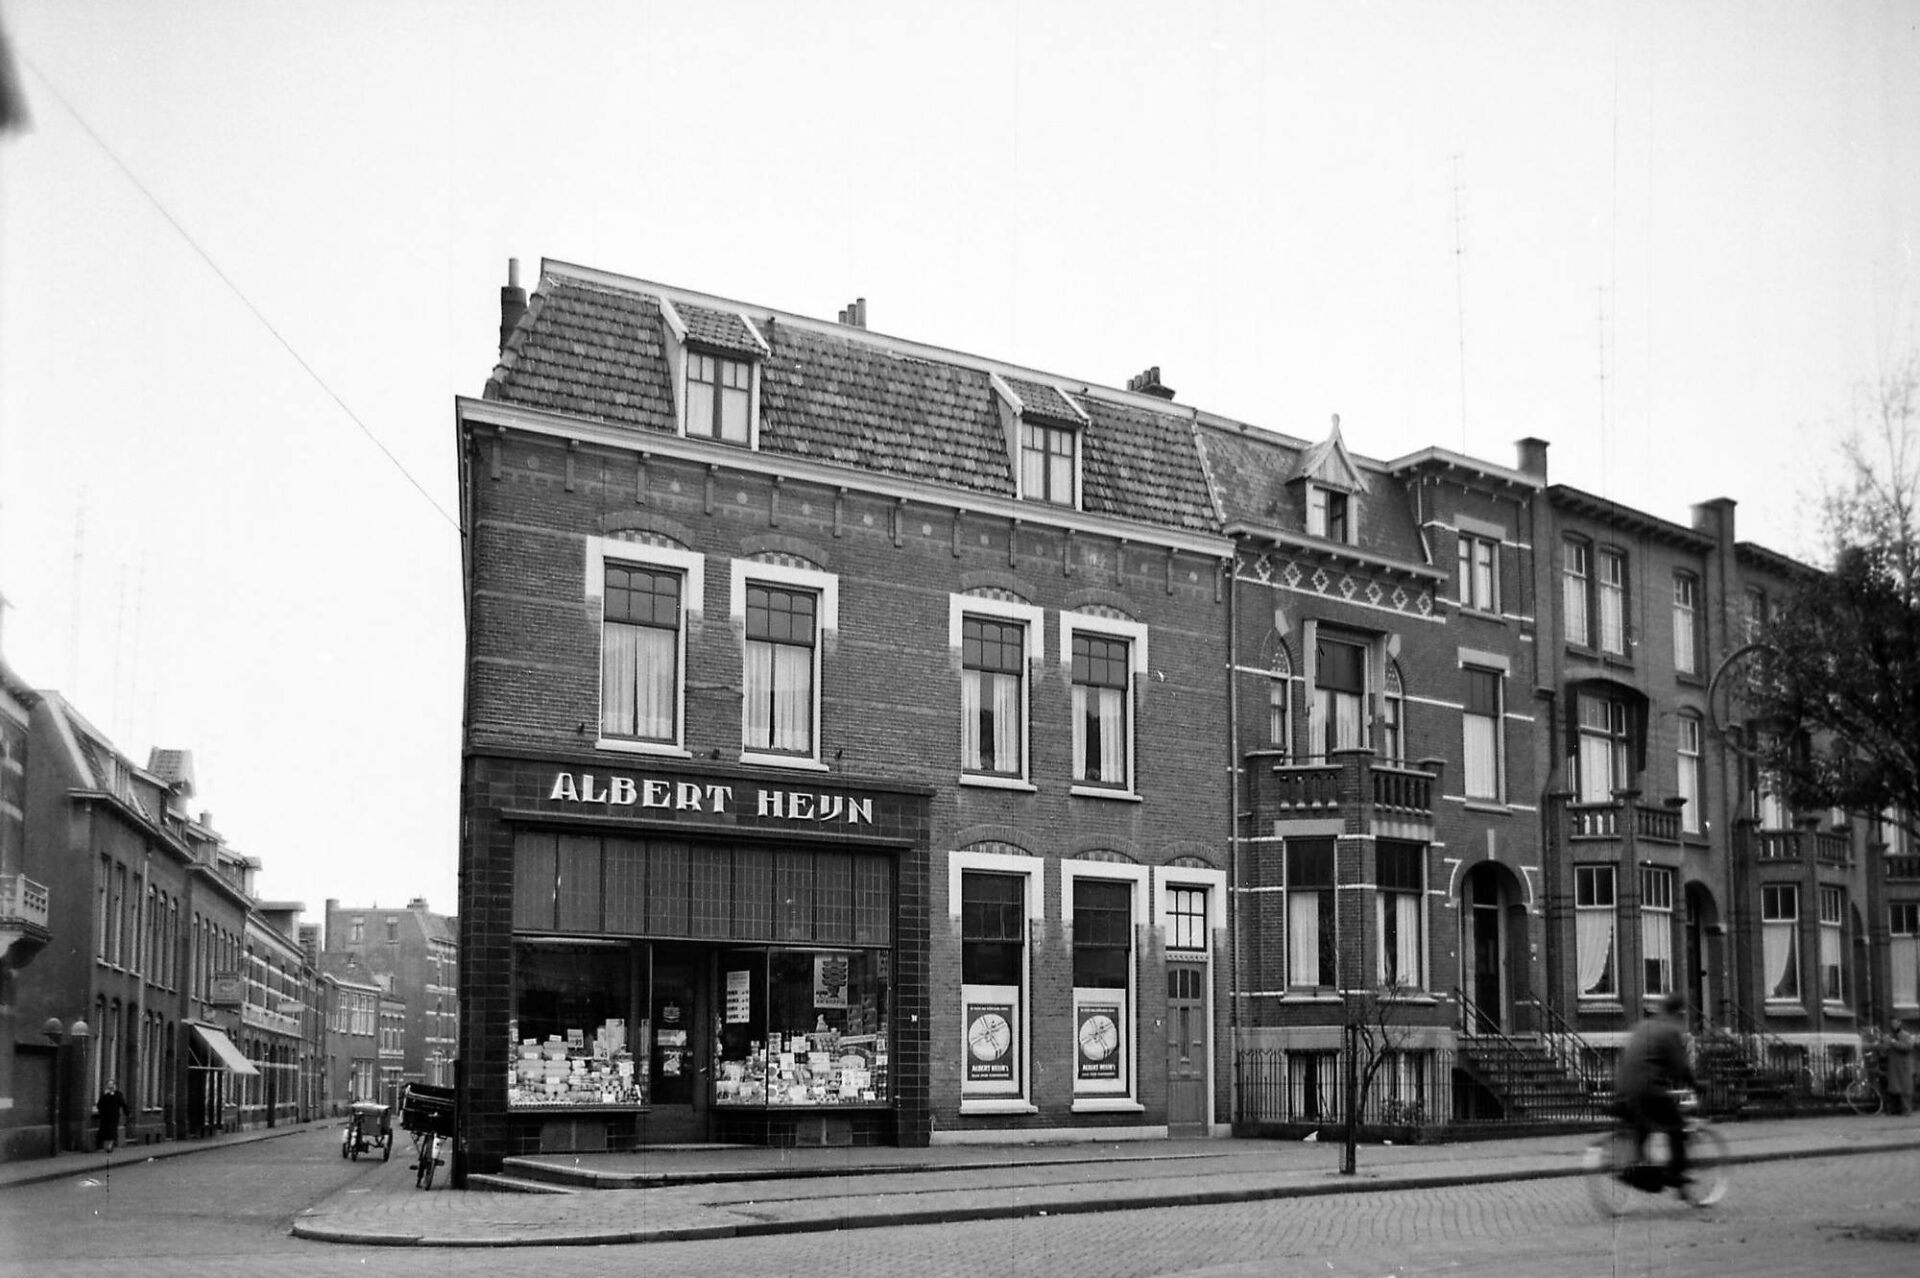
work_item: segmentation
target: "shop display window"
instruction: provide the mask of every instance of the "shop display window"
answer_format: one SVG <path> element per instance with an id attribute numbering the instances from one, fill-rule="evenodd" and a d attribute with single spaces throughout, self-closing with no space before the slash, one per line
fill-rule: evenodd
<path id="1" fill-rule="evenodd" d="M 890 955 L 884 951 L 751 948 L 723 951 L 719 961 L 714 1103 L 719 1106 L 827 1106 L 889 1103 Z"/>
<path id="2" fill-rule="evenodd" d="M 645 947 L 621 943 L 521 942 L 515 949 L 514 1018 L 510 1025 L 513 1048 L 508 1098 L 510 1108 L 543 1109 L 589 1106 L 642 1106 L 648 1102 L 648 1028 L 642 1009 L 647 980 Z"/>

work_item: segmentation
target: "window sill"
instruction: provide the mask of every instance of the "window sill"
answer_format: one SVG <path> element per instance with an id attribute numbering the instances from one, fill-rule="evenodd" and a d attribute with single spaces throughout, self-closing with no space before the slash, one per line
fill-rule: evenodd
<path id="1" fill-rule="evenodd" d="M 1412 993 L 1382 993 L 1380 996 L 1383 1002 L 1416 1006 L 1436 1006 L 1440 1000 L 1430 993 L 1420 992 Z"/>
<path id="2" fill-rule="evenodd" d="M 1581 1012 L 1612 1013 L 1624 1013 L 1626 1007 L 1617 999 L 1609 996 L 1591 997 L 1582 995 L 1577 1004 L 1577 1010 Z"/>
<path id="3" fill-rule="evenodd" d="M 1039 788 L 1024 779 L 976 774 L 961 774 L 957 781 L 958 786 L 967 787 L 1031 793 L 1037 793 Z"/>
<path id="4" fill-rule="evenodd" d="M 768 766 L 808 771 L 827 772 L 831 769 L 825 764 L 813 759 L 790 756 L 743 751 L 737 760 L 742 764 L 757 766 Z"/>
<path id="5" fill-rule="evenodd" d="M 1501 801 L 1468 797 L 1461 800 L 1465 810 L 1491 815 L 1512 816 L 1512 809 Z"/>
<path id="6" fill-rule="evenodd" d="M 683 747 L 662 743 L 655 743 L 613 738 L 601 738 L 595 741 L 595 749 L 619 753 L 688 759 L 692 758 L 692 753 Z"/>
<path id="7" fill-rule="evenodd" d="M 1318 1004 L 1340 1004 L 1344 1002 L 1343 997 L 1336 993 L 1323 993 L 1305 990 L 1296 992 L 1291 991 L 1282 995 L 1283 1001 L 1291 1003 Z"/>
<path id="8" fill-rule="evenodd" d="M 1144 1105 L 1122 1096 L 1112 1098 L 1076 1098 L 1071 1104 L 1071 1113 L 1145 1113 Z"/>
<path id="9" fill-rule="evenodd" d="M 1684 686 L 1697 687 L 1707 687 L 1707 679 L 1698 672 L 1686 671 L 1676 671 L 1676 682 Z"/>
<path id="10" fill-rule="evenodd" d="M 1505 616 L 1496 609 L 1492 608 L 1478 607 L 1464 603 L 1458 603 L 1456 607 L 1459 614 L 1465 617 L 1470 617 L 1498 624 L 1505 624 L 1506 620 Z"/>
<path id="11" fill-rule="evenodd" d="M 975 1099 L 962 1099 L 959 1109 L 960 1115 L 1002 1115 L 1035 1114 L 1039 1112 L 1037 1106 L 1027 1101 L 1016 1099 L 997 1100 Z"/>
<path id="12" fill-rule="evenodd" d="M 1835 1002 L 1823 1002 L 1822 1007 L 1823 1016 L 1830 1019 L 1845 1019 L 1850 1020 L 1854 1018 L 1854 1012 L 1843 1003 Z"/>
<path id="13" fill-rule="evenodd" d="M 1074 797 L 1091 798 L 1138 803 L 1144 801 L 1138 793 L 1128 790 L 1116 790 L 1076 785 L 1069 788 L 1069 794 Z"/>
<path id="14" fill-rule="evenodd" d="M 1782 1001 L 1768 1000 L 1764 1005 L 1764 1011 L 1767 1016 L 1774 1017 L 1804 1019 L 1808 1014 L 1805 1006 L 1796 1001 Z"/>

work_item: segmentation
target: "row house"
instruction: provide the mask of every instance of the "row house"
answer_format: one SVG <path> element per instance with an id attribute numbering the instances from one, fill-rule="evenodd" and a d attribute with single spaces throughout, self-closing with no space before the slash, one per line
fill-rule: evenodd
<path id="1" fill-rule="evenodd" d="M 1917 897 L 1912 850 L 1843 815 L 1786 813 L 1755 769 L 1735 690 L 1757 596 L 1785 593 L 1808 568 L 1736 538 L 1732 500 L 1705 501 L 1682 525 L 1549 480 L 1546 441 L 1523 438 L 1510 466 L 1432 448 L 1382 462 L 1351 451 L 1340 426 L 1299 438 L 1177 404 L 1155 368 L 1115 388 L 872 332 L 859 301 L 832 322 L 551 261 L 531 299 L 512 270 L 502 296 L 499 362 L 481 398 L 456 401 L 468 643 L 462 795 L 459 1048 L 467 1168 L 490 1171 L 507 1154 L 696 1139 L 929 1142 L 1150 1136 L 1316 1123 L 1338 1114 L 1357 1020 L 1388 1028 L 1375 1099 L 1390 1122 L 1426 1128 L 1538 1107 L 1540 1073 L 1583 1115 L 1621 1037 L 1669 990 L 1689 994 L 1701 1028 L 1810 1070 L 1856 1052 L 1861 1022 L 1914 1011 Z"/>
<path id="2" fill-rule="evenodd" d="M 328 992 L 322 1001 L 327 1010 L 324 1043 L 324 1100 L 321 1112 L 331 1115 L 343 1114 L 354 1101 L 381 1099 L 378 1046 L 379 1014 L 382 989 L 376 981 L 355 978 L 347 973 L 324 972 L 319 979 Z"/>
<path id="3" fill-rule="evenodd" d="M 454 918 L 433 912 L 424 898 L 415 897 L 403 907 L 343 906 L 337 898 L 325 901 L 322 962 L 326 969 L 372 980 L 407 1007 L 398 1080 L 451 1087 L 457 1046 L 459 961 Z"/>

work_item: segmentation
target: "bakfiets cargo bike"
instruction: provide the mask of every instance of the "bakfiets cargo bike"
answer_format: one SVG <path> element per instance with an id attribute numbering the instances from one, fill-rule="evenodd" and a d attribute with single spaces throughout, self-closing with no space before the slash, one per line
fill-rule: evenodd
<path id="1" fill-rule="evenodd" d="M 364 1153 L 370 1156 L 375 1149 L 380 1150 L 382 1161 L 390 1158 L 393 1140 L 391 1111 L 389 1106 L 373 1101 L 356 1101 L 350 1105 L 349 1118 L 343 1137 L 341 1157 L 356 1160 Z"/>
<path id="2" fill-rule="evenodd" d="M 1609 1217 L 1621 1215 L 1636 1195 L 1658 1195 L 1671 1188 L 1690 1206 L 1705 1207 L 1720 1202 L 1726 1194 L 1729 1155 L 1726 1141 L 1705 1121 L 1695 1092 L 1675 1093 L 1685 1124 L 1689 1170 L 1687 1179 L 1677 1185 L 1669 1173 L 1669 1140 L 1662 1132 L 1650 1135 L 1640 1156 L 1636 1158 L 1635 1129 L 1620 1113 L 1610 1131 L 1589 1145 L 1584 1153 L 1585 1183 L 1596 1206 Z"/>
<path id="3" fill-rule="evenodd" d="M 400 1106 L 402 1128 L 412 1135 L 416 1153 L 416 1187 L 423 1189 L 431 1188 L 438 1167 L 443 1165 L 455 1131 L 455 1097 L 453 1088 L 411 1083 L 402 1090 Z"/>

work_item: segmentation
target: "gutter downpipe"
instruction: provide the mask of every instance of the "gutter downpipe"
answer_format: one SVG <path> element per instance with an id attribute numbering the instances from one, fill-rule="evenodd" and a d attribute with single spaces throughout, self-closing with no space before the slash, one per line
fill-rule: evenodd
<path id="1" fill-rule="evenodd" d="M 1228 756 L 1230 782 L 1229 841 L 1229 882 L 1227 894 L 1227 924 L 1229 956 L 1229 1050 L 1233 1053 L 1232 1091 L 1229 1109 L 1231 1126 L 1238 1127 L 1241 1092 L 1239 1040 L 1242 948 L 1239 928 L 1240 858 L 1240 812 L 1242 773 L 1238 754 L 1239 724 L 1237 693 L 1238 645 L 1237 616 L 1237 548 L 1230 551 L 1226 565 L 1227 591 L 1228 659 L 1226 677 L 1229 737 Z"/>

